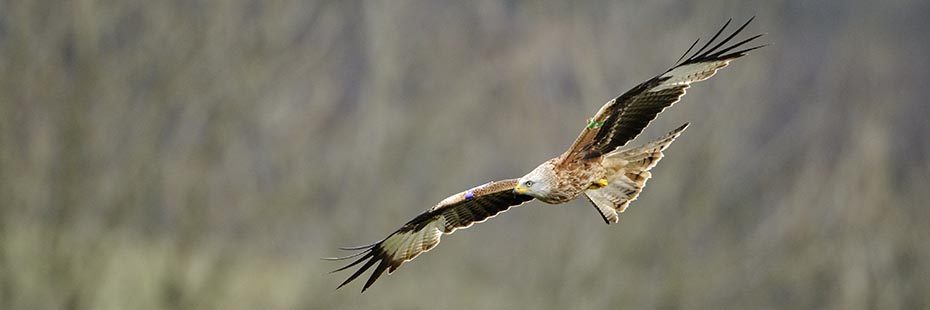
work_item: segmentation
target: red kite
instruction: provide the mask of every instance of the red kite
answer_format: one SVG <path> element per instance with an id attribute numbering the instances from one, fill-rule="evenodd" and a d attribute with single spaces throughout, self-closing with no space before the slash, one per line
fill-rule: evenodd
<path id="1" fill-rule="evenodd" d="M 433 248 L 439 243 L 441 236 L 486 220 L 510 208 L 535 199 L 551 204 L 565 203 L 583 195 L 590 201 L 608 224 L 618 222 L 619 216 L 631 202 L 635 200 L 651 176 L 650 170 L 663 156 L 662 152 L 676 139 L 689 124 L 683 125 L 660 138 L 639 147 L 619 149 L 639 134 L 659 113 L 679 100 L 691 83 L 706 80 L 731 62 L 764 45 L 744 48 L 745 44 L 761 36 L 756 35 L 735 43 L 729 44 L 752 20 L 751 19 L 723 39 L 714 43 L 729 25 L 730 20 L 702 47 L 685 59 L 700 40 L 695 41 L 672 68 L 640 84 L 602 106 L 566 152 L 541 164 L 521 178 L 491 182 L 451 196 L 411 220 L 382 240 L 366 246 L 343 248 L 360 252 L 345 257 L 328 259 L 339 260 L 359 257 L 351 263 L 335 271 L 340 271 L 365 263 L 338 287 L 345 285 L 373 266 L 377 265 L 362 289 L 367 289 L 386 271 L 390 274 L 404 263 Z"/>

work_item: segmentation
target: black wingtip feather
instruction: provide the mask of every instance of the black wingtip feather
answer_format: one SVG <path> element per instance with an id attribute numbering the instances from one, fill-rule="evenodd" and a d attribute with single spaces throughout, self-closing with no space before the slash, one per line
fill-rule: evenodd
<path id="1" fill-rule="evenodd" d="M 352 254 L 347 256 L 337 257 L 325 257 L 319 258 L 323 260 L 334 261 L 343 260 L 359 256 L 364 254 L 368 252 L 366 251 L 360 251 L 360 252 Z"/>
<path id="2" fill-rule="evenodd" d="M 730 23 L 732 19 L 730 19 L 719 29 L 717 33 L 696 52 L 682 62 L 679 58 L 676 67 L 699 62 L 722 60 L 736 58 L 745 55 L 746 52 L 766 46 L 762 45 L 737 51 L 738 52 L 729 52 L 740 47 L 747 43 L 756 39 L 762 36 L 762 34 L 751 37 L 726 47 L 723 47 L 745 29 L 755 18 L 754 15 L 729 35 L 715 44 L 716 39 L 720 36 Z M 713 43 L 714 45 L 708 49 Z M 685 55 L 689 55 L 686 51 Z"/>
<path id="3" fill-rule="evenodd" d="M 731 59 L 738 58 L 744 56 L 749 52 L 758 49 L 768 46 L 770 44 L 764 44 L 762 45 L 746 49 L 720 56 L 719 58 L 722 59 Z"/>
<path id="4" fill-rule="evenodd" d="M 694 55 L 699 55 L 711 44 L 717 39 L 728 26 L 732 21 L 732 18 L 731 18 L 727 20 L 727 21 L 718 31 L 715 35 L 711 37 L 711 39 L 706 42 L 698 51 L 696 51 Z"/>
<path id="5" fill-rule="evenodd" d="M 389 265 L 387 259 L 382 259 L 380 263 L 372 273 L 369 278 L 366 282 L 361 291 L 363 293 L 383 274 L 385 270 Z"/>
<path id="6" fill-rule="evenodd" d="M 378 261 L 378 257 L 371 257 L 366 263 L 366 264 L 361 267 L 347 279 L 338 286 L 337 289 L 338 289 L 344 286 L 352 281 L 360 275 L 369 269 L 374 263 Z M 360 261 L 364 259 L 365 258 L 358 260 Z"/>
<path id="7" fill-rule="evenodd" d="M 752 17 L 751 19 L 738 28 L 727 37 L 720 42 L 704 54 L 697 57 L 707 57 L 711 52 L 716 50 L 728 42 L 734 37 L 742 31 L 752 21 Z M 729 49 L 736 47 L 748 41 L 749 40 L 732 45 Z M 755 38 L 751 38 L 750 40 Z"/>
<path id="8" fill-rule="evenodd" d="M 384 241 L 384 239 L 383 239 L 367 245 L 348 247 L 339 247 L 340 250 L 352 251 L 357 250 L 369 249 Z"/>
<path id="9" fill-rule="evenodd" d="M 365 255 L 356 260 L 349 264 L 338 269 L 332 271 L 331 273 L 333 273 L 341 271 L 352 267 L 373 256 L 374 256 L 374 252 L 372 251 L 362 252 L 367 254 L 365 254 Z"/>
<path id="10" fill-rule="evenodd" d="M 713 54 L 708 55 L 704 55 L 703 57 L 710 58 L 718 58 L 722 55 L 734 49 L 738 48 L 743 45 L 760 37 L 764 35 L 763 34 L 760 34 L 753 36 L 744 40 L 734 44 L 722 50 L 718 51 L 717 51 Z"/>
<path id="11" fill-rule="evenodd" d="M 681 60 L 685 58 L 696 45 L 700 40 L 700 38 L 697 38 L 686 51 L 682 55 L 676 62 L 677 63 L 681 62 Z"/>

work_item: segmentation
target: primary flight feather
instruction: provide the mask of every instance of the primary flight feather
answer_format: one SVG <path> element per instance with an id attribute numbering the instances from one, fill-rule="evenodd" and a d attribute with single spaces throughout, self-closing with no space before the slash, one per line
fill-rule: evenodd
<path id="1" fill-rule="evenodd" d="M 384 272 L 391 273 L 404 263 L 433 248 L 439 243 L 441 236 L 486 220 L 508 209 L 535 199 L 552 204 L 564 203 L 583 195 L 590 201 L 607 224 L 618 222 L 620 213 L 639 195 L 651 175 L 650 171 L 663 156 L 663 151 L 687 128 L 686 124 L 651 142 L 635 148 L 619 149 L 638 136 L 659 113 L 679 100 L 692 83 L 708 79 L 734 59 L 744 56 L 747 52 L 764 46 L 744 47 L 762 35 L 756 35 L 735 43 L 730 43 L 753 19 L 749 20 L 725 38 L 717 40 L 729 25 L 730 20 L 709 40 L 692 54 L 700 40 L 695 41 L 672 68 L 640 84 L 602 106 L 588 122 L 569 149 L 564 153 L 541 164 L 521 178 L 491 182 L 451 196 L 414 218 L 380 241 L 365 246 L 340 248 L 358 253 L 328 260 L 356 259 L 335 272 L 362 265 L 338 286 L 346 285 L 374 266 L 375 268 L 361 290 L 367 290 Z"/>

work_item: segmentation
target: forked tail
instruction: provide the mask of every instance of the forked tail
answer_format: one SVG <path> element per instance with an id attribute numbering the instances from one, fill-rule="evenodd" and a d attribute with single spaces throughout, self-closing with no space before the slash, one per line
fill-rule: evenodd
<path id="1" fill-rule="evenodd" d="M 607 185 L 601 188 L 586 190 L 585 195 L 602 216 L 606 223 L 617 223 L 619 219 L 619 213 L 623 212 L 631 202 L 636 199 L 651 176 L 649 170 L 655 166 L 664 156 L 662 152 L 690 125 L 686 123 L 665 135 L 644 145 L 630 149 L 620 150 L 607 154 L 603 164 L 608 170 Z"/>

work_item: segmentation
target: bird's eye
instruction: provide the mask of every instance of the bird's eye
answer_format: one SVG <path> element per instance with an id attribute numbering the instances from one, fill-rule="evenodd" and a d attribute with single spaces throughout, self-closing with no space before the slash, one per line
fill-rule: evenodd
<path id="1" fill-rule="evenodd" d="M 529 187 L 533 185 L 535 183 L 533 182 L 534 181 L 528 180 L 524 182 L 524 186 Z"/>

